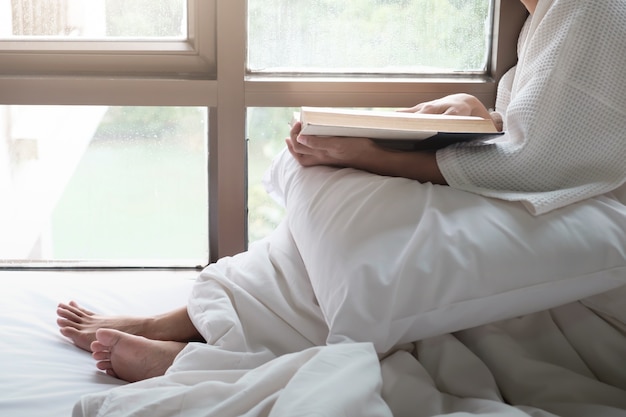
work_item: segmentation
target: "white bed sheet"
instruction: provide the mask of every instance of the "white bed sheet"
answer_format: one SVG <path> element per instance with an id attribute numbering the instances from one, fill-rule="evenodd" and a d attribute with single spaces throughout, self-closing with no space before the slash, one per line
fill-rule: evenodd
<path id="1" fill-rule="evenodd" d="M 69 417 L 73 407 L 82 395 L 124 385 L 124 383 L 97 370 L 90 354 L 77 348 L 59 333 L 56 323 L 56 307 L 59 302 L 77 301 L 87 308 L 105 314 L 154 314 L 185 305 L 192 285 L 197 276 L 195 272 L 0 272 L 0 394 L 0 416 L 23 417 Z"/>

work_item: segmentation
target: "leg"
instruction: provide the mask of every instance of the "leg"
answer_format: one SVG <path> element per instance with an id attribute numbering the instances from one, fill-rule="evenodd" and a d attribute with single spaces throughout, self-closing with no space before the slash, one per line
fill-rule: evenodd
<path id="1" fill-rule="evenodd" d="M 91 345 L 92 355 L 97 361 L 97 367 L 112 376 L 130 382 L 134 382 L 163 375 L 180 351 L 185 347 L 186 343 L 171 341 L 152 340 L 141 336 L 137 336 L 111 329 L 99 329 L 96 333 L 96 339 Z"/>
<path id="2" fill-rule="evenodd" d="M 149 339 L 185 342 L 203 340 L 188 316 L 186 306 L 161 315 L 150 317 L 139 317 L 117 316 L 111 317 L 98 315 L 79 306 L 74 301 L 68 304 L 59 304 L 57 311 L 57 323 L 62 334 L 70 339 L 79 347 L 91 352 L 90 344 L 96 340 L 96 331 L 101 328 L 115 329 L 129 334 L 142 336 Z"/>

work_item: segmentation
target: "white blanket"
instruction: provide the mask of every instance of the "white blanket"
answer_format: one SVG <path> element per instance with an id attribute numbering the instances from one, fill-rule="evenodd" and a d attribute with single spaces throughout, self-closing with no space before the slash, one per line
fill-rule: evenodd
<path id="1" fill-rule="evenodd" d="M 143 416 L 147 417 L 184 416 L 435 416 L 457 413 L 480 416 L 496 415 L 517 416 L 626 416 L 626 332 L 626 287 L 562 307 L 401 346 L 381 360 L 370 343 L 351 343 L 323 346 L 328 332 L 288 227 L 282 225 L 271 237 L 252 246 L 248 254 L 224 259 L 205 270 L 196 284 L 189 311 L 210 344 L 192 343 L 184 350 L 164 376 L 85 396 L 76 406 L 74 416 Z"/>
<path id="2" fill-rule="evenodd" d="M 152 417 L 178 415 L 191 416 L 256 416 L 341 415 L 376 416 L 391 415 L 380 394 L 382 382 L 376 353 L 370 344 L 351 344 L 323 347 L 328 331 L 288 228 L 283 224 L 266 240 L 253 244 L 248 252 L 231 258 L 225 258 L 205 270 L 198 279 L 189 303 L 190 316 L 209 344 L 191 343 L 183 350 L 165 376 L 125 386 L 108 392 L 84 397 L 75 410 L 75 415 L 94 416 L 148 416 Z"/>

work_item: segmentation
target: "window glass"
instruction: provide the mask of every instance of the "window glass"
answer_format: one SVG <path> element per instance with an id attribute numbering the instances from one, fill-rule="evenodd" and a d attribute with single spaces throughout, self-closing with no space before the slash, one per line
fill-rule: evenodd
<path id="1" fill-rule="evenodd" d="M 289 123 L 295 110 L 294 108 L 275 108 L 256 107 L 247 109 L 248 164 L 248 239 L 250 243 L 267 236 L 280 222 L 284 216 L 284 209 L 275 202 L 266 192 L 262 183 L 263 175 L 269 167 L 274 156 L 278 154 L 285 146 L 285 139 L 289 134 Z"/>
<path id="2" fill-rule="evenodd" d="M 248 0 L 248 41 L 249 45 L 248 66 L 251 72 L 286 72 L 399 73 L 449 73 L 461 71 L 484 71 L 488 58 L 489 35 L 491 28 L 491 0 L 355 0 L 347 1 L 325 0 Z"/>
<path id="3" fill-rule="evenodd" d="M 26 261 L 102 261 L 115 265 L 127 265 L 139 260 L 142 265 L 193 266 L 206 263 L 208 256 L 207 108 L 187 107 L 29 106 L 0 106 L 0 193 L 3 197 L 0 209 L 0 260 L 15 262 Z"/>
<path id="4" fill-rule="evenodd" d="M 41 0 L 0 0 L 0 37 L 7 39 L 25 38 L 76 39 L 155 38 L 174 38 L 179 39 L 187 37 L 186 24 L 186 0 Z"/>

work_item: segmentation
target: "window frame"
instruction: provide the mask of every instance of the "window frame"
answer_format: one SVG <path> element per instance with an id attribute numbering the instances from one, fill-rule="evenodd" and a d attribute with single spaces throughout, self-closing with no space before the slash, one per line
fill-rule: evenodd
<path id="1" fill-rule="evenodd" d="M 187 38 L 179 40 L 168 39 L 134 40 L 85 40 L 72 38 L 43 40 L 39 37 L 32 38 L 0 39 L 0 75 L 7 76 L 17 75 L 24 76 L 94 76 L 115 74 L 115 76 L 165 76 L 169 78 L 186 78 L 216 79 L 215 38 L 216 34 L 211 25 L 203 25 L 201 20 L 215 21 L 215 0 L 187 0 L 188 26 Z"/>
<path id="2" fill-rule="evenodd" d="M 209 263 L 247 249 L 246 108 L 253 107 L 341 106 L 366 107 L 404 107 L 452 93 L 461 91 L 476 95 L 489 107 L 494 105 L 497 81 L 516 61 L 517 36 L 527 14 L 520 2 L 494 0 L 494 22 L 492 55 L 486 75 L 430 76 L 351 77 L 333 76 L 271 76 L 246 73 L 246 0 L 188 0 L 190 36 L 182 51 L 171 48 L 156 56 L 145 44 L 143 50 L 112 51 L 100 50 L 96 56 L 105 61 L 96 61 L 96 67 L 88 68 L 83 60 L 90 60 L 94 55 L 83 53 L 80 49 L 63 51 L 59 55 L 40 49 L 26 52 L 23 56 L 0 45 L 0 104 L 31 104 L 207 106 L 209 110 L 208 148 L 209 152 Z"/>

